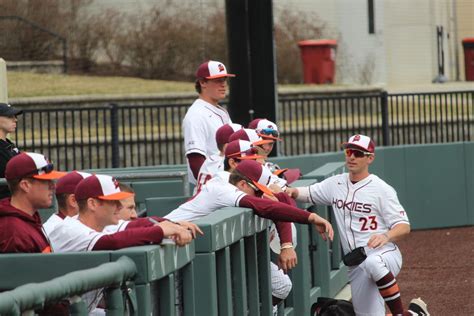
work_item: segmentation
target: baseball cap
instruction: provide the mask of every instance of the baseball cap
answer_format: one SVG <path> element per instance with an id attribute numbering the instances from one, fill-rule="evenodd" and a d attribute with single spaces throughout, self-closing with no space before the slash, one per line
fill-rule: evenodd
<path id="1" fill-rule="evenodd" d="M 216 134 L 216 141 L 219 147 L 220 146 L 221 146 L 228 143 L 230 135 L 239 130 L 242 129 L 242 125 L 236 123 L 232 123 L 230 124 L 226 124 L 217 129 Z"/>
<path id="2" fill-rule="evenodd" d="M 9 104 L 4 103 L 0 103 L 0 116 L 15 116 L 20 115 L 24 112 L 23 111 L 13 107 Z"/>
<path id="3" fill-rule="evenodd" d="M 129 192 L 124 192 L 120 190 L 119 183 L 115 178 L 107 175 L 92 175 L 80 181 L 75 190 L 75 196 L 76 200 L 84 200 L 90 198 L 97 198 L 103 200 L 120 200 L 134 196 L 134 194 Z"/>
<path id="4" fill-rule="evenodd" d="M 260 137 L 255 130 L 251 129 L 246 129 L 244 128 L 233 133 L 229 138 L 229 142 L 240 139 L 240 140 L 244 140 L 249 141 L 254 145 L 256 146 L 264 144 L 272 143 L 274 141 L 270 140 L 265 140 Z"/>
<path id="5" fill-rule="evenodd" d="M 264 139 L 278 140 L 280 141 L 283 139 L 279 138 L 279 133 L 277 125 L 273 122 L 267 119 L 261 118 L 257 118 L 250 122 L 248 128 L 250 129 L 254 129 L 257 133 L 260 136 Z"/>
<path id="6" fill-rule="evenodd" d="M 235 74 L 230 74 L 228 73 L 224 64 L 218 61 L 214 61 L 210 60 L 209 61 L 202 63 L 198 68 L 196 72 L 196 78 L 201 79 L 215 79 L 225 77 L 235 77 Z"/>
<path id="7" fill-rule="evenodd" d="M 259 163 L 254 160 L 244 160 L 237 165 L 236 170 L 251 180 L 256 187 L 263 192 L 268 195 L 274 195 L 267 187 L 270 181 L 272 175 L 269 169 L 263 166 Z"/>
<path id="8" fill-rule="evenodd" d="M 301 175 L 301 170 L 298 168 L 284 168 L 282 169 L 278 169 L 273 172 L 276 176 L 278 176 L 282 175 L 289 185 L 290 184 L 294 182 L 300 178 L 302 174 Z"/>
<path id="9" fill-rule="evenodd" d="M 253 147 L 249 141 L 241 140 L 235 140 L 227 144 L 225 152 L 225 156 L 228 158 L 237 158 L 241 160 L 247 160 L 251 159 L 255 160 L 261 158 L 265 158 L 264 156 L 258 155 L 258 151 L 257 148 Z"/>
<path id="10" fill-rule="evenodd" d="M 74 171 L 72 171 L 61 178 L 57 181 L 56 186 L 56 194 L 74 194 L 75 192 L 76 187 L 80 181 L 92 175 L 89 173 Z"/>
<path id="11" fill-rule="evenodd" d="M 49 180 L 58 179 L 65 175 L 65 172 L 61 172 L 55 171 L 53 163 L 48 160 L 44 155 L 36 153 L 22 152 L 9 160 L 6 166 L 5 172 L 5 176 L 6 180 L 23 179 L 21 178 L 31 177 L 42 180 Z"/>
<path id="12" fill-rule="evenodd" d="M 349 148 L 353 148 L 361 150 L 366 152 L 373 153 L 375 152 L 375 144 L 373 140 L 369 137 L 364 135 L 358 134 L 351 136 L 347 142 L 342 143 L 342 145 L 341 145 L 343 149 Z"/>

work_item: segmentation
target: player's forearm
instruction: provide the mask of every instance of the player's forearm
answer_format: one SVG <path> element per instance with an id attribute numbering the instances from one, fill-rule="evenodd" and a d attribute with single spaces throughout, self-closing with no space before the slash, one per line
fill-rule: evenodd
<path id="1" fill-rule="evenodd" d="M 389 240 L 389 241 L 394 242 L 398 241 L 402 239 L 407 236 L 410 232 L 410 225 L 403 223 L 401 223 L 396 225 L 390 230 L 386 233 L 385 233 Z"/>
<path id="2" fill-rule="evenodd" d="M 163 237 L 163 231 L 161 227 L 157 226 L 150 226 L 152 227 L 147 227 L 131 229 L 108 235 L 105 235 L 99 238 L 92 250 L 94 251 L 103 250 L 115 250 L 128 247 L 135 246 L 145 245 L 150 244 L 158 244 L 162 241 Z"/>
<path id="3" fill-rule="evenodd" d="M 310 186 L 306 187 L 299 187 L 291 188 L 287 189 L 287 193 L 289 193 L 291 197 L 298 201 L 305 202 L 311 202 L 310 198 L 309 187 Z"/>
<path id="4" fill-rule="evenodd" d="M 289 205 L 283 203 L 255 197 L 249 195 L 245 195 L 239 202 L 239 207 L 245 207 L 254 209 L 255 213 L 259 216 L 273 220 L 280 221 L 289 222 L 293 222 L 305 224 L 309 223 L 308 219 L 311 213 Z"/>
<path id="5" fill-rule="evenodd" d="M 143 227 L 150 227 L 154 225 L 155 225 L 156 222 L 160 222 L 166 220 L 166 219 L 160 217 L 152 216 L 150 217 L 140 218 L 130 221 L 125 229 L 131 229 Z"/>
<path id="6" fill-rule="evenodd" d="M 292 243 L 292 226 L 290 222 L 275 221 L 275 226 L 279 236 L 280 240 L 280 244 L 291 243 Z"/>
<path id="7" fill-rule="evenodd" d="M 187 157 L 189 164 L 191 170 L 196 180 L 198 177 L 200 169 L 204 162 L 206 158 L 206 157 L 200 154 L 196 153 L 191 153 L 187 155 Z"/>

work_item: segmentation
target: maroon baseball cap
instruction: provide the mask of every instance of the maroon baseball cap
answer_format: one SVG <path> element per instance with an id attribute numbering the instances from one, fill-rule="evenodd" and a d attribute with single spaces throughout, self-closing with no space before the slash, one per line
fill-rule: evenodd
<path id="1" fill-rule="evenodd" d="M 196 78 L 199 79 L 215 79 L 225 77 L 236 77 L 234 76 L 236 75 L 227 73 L 226 67 L 223 63 L 216 61 L 209 60 L 201 64 L 198 68 L 196 72 Z"/>
<path id="2" fill-rule="evenodd" d="M 274 173 L 277 177 L 278 176 L 282 175 L 289 185 L 290 184 L 294 182 L 300 178 L 302 174 L 301 175 L 301 171 L 299 168 L 295 168 L 289 169 L 290 168 L 285 168 L 283 169 L 279 169 L 274 171 Z"/>
<path id="3" fill-rule="evenodd" d="M 254 145 L 256 146 L 264 144 L 273 143 L 273 140 L 265 140 L 260 137 L 256 132 L 255 130 L 251 129 L 246 129 L 244 128 L 232 134 L 229 138 L 229 142 L 236 140 L 244 140 L 249 141 Z"/>
<path id="4" fill-rule="evenodd" d="M 269 183 L 272 176 L 270 170 L 254 160 L 244 160 L 237 165 L 236 170 L 243 175 L 250 179 L 255 186 L 264 193 L 268 195 L 273 195 L 273 193 L 269 190 L 267 186 Z"/>
<path id="5" fill-rule="evenodd" d="M 242 125 L 234 123 L 230 123 L 232 124 L 226 124 L 220 127 L 216 132 L 216 141 L 218 145 L 218 146 L 222 146 L 225 144 L 229 143 L 229 137 L 235 132 L 241 129 L 242 129 Z"/>
<path id="6" fill-rule="evenodd" d="M 120 200 L 134 196 L 134 194 L 129 192 L 124 192 L 120 190 L 119 182 L 113 177 L 106 175 L 92 175 L 80 181 L 75 190 L 75 196 L 76 200 L 84 200 L 90 198 L 97 198 L 103 200 Z"/>
<path id="7" fill-rule="evenodd" d="M 239 140 L 234 140 L 227 145 L 225 152 L 225 157 L 230 158 L 237 158 L 241 160 L 248 160 L 250 159 L 255 160 L 261 158 L 265 158 L 264 156 L 258 155 L 258 149 L 252 146 L 252 145 L 249 141 Z"/>
<path id="8" fill-rule="evenodd" d="M 89 173 L 74 171 L 72 171 L 61 178 L 57 181 L 56 186 L 56 194 L 74 194 L 77 186 L 80 181 L 92 175 Z"/>
<path id="9" fill-rule="evenodd" d="M 21 178 L 31 177 L 36 179 L 45 180 L 49 180 L 58 179 L 65 175 L 65 172 L 59 172 L 54 170 L 54 166 L 44 155 L 36 153 L 22 152 L 9 160 L 6 166 L 5 172 L 5 176 L 6 180 L 23 179 Z"/>
<path id="10" fill-rule="evenodd" d="M 369 153 L 374 153 L 375 151 L 375 142 L 369 137 L 364 135 L 358 134 L 351 136 L 347 142 L 341 144 L 343 149 L 350 148 L 358 149 Z"/>

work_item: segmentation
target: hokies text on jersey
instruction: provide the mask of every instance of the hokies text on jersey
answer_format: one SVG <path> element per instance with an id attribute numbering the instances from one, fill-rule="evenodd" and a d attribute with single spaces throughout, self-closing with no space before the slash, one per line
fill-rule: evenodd
<path id="1" fill-rule="evenodd" d="M 332 203 L 333 207 L 341 210 L 355 212 L 367 213 L 371 213 L 372 211 L 372 204 L 364 203 L 353 201 L 344 201 L 341 199 L 333 199 Z"/>

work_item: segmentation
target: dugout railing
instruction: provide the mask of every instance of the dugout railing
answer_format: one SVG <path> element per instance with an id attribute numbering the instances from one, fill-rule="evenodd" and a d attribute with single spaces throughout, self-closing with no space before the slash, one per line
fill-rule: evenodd
<path id="1" fill-rule="evenodd" d="M 466 91 L 390 94 L 384 91 L 351 95 L 323 96 L 312 93 L 280 94 L 277 109 L 278 125 L 284 141 L 277 144 L 277 155 L 287 156 L 320 153 L 338 150 L 340 143 L 355 133 L 368 134 L 379 145 L 396 145 L 456 142 L 474 140 L 474 90 Z M 49 107 L 28 105 L 19 119 L 18 126 L 13 139 L 21 150 L 43 153 L 51 159 L 63 170 L 181 164 L 185 163 L 182 121 L 190 103 L 176 102 L 169 100 L 165 104 L 129 105 L 103 102 L 100 106 L 79 106 L 75 105 Z"/>

